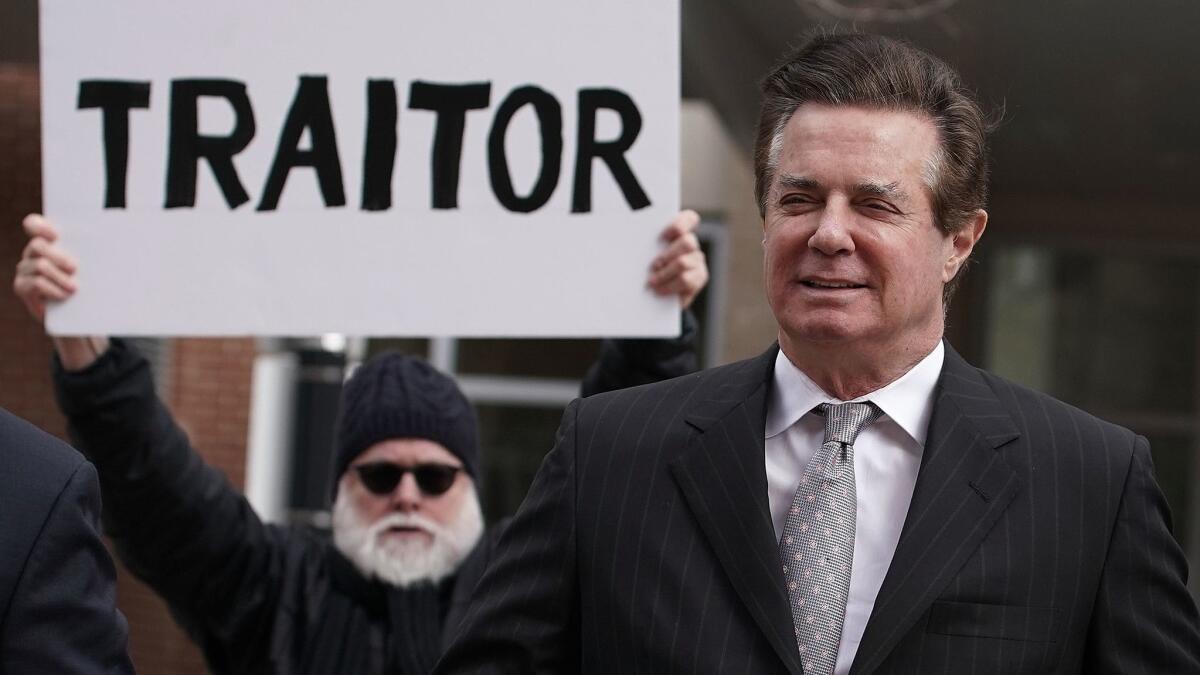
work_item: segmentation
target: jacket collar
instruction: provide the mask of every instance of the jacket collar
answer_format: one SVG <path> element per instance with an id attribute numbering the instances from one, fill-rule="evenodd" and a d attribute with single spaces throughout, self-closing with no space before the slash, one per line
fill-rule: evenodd
<path id="1" fill-rule="evenodd" d="M 710 396 L 698 402 L 684 420 L 695 432 L 685 449 L 671 462 L 670 471 L 739 597 L 789 672 L 799 675 L 802 669 L 792 627 L 792 618 L 768 506 L 763 448 L 767 396 L 778 346 L 773 346 L 767 352 L 751 360 L 728 366 L 728 375 L 718 380 Z"/>

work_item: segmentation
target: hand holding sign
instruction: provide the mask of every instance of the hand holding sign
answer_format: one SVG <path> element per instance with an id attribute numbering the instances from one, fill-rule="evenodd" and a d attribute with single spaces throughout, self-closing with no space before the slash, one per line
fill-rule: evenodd
<path id="1" fill-rule="evenodd" d="M 652 261 L 649 286 L 661 295 L 675 294 L 679 296 L 681 307 L 686 310 L 707 283 L 709 276 L 705 253 L 701 250 L 695 231 L 701 220 L 695 211 L 685 210 L 680 212 L 660 235 L 660 240 L 668 244 L 666 249 Z"/>
<path id="2" fill-rule="evenodd" d="M 32 316 L 40 323 L 44 320 L 47 303 L 66 300 L 73 294 L 76 288 L 74 276 L 77 266 L 76 260 L 57 244 L 58 232 L 49 221 L 38 214 L 29 214 L 21 223 L 30 240 L 17 264 L 13 287 L 17 296 L 25 305 Z"/>
<path id="3" fill-rule="evenodd" d="M 58 244 L 59 234 L 51 222 L 38 214 L 29 214 L 21 223 L 30 240 L 17 264 L 13 286 L 14 292 L 36 321 L 44 322 L 47 305 L 67 301 L 77 290 L 75 275 L 78 266 L 74 258 Z M 107 349 L 107 338 L 98 336 L 54 337 L 55 348 L 66 370 L 79 370 L 88 366 Z"/>

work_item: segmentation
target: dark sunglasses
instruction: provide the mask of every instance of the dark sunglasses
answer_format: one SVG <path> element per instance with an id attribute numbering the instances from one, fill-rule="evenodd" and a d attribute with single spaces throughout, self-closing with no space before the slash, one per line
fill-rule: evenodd
<path id="1" fill-rule="evenodd" d="M 438 496 L 450 489 L 462 467 L 433 463 L 421 464 L 414 466 L 404 466 L 390 462 L 373 462 L 356 465 L 354 468 L 366 489 L 376 495 L 388 495 L 393 492 L 402 479 L 405 473 L 412 472 L 418 487 L 423 494 L 430 496 Z"/>

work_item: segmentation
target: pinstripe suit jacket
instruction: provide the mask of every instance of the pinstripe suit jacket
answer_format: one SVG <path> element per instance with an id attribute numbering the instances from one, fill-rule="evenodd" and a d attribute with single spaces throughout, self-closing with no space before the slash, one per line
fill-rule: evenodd
<path id="1" fill-rule="evenodd" d="M 758 358 L 653 385 L 578 400 L 567 409 L 555 444 L 497 551 L 438 673 L 802 673 L 768 505 L 763 454 L 765 407 L 776 347 Z M 1200 639 L 1196 608 L 1185 587 L 1186 561 L 1170 533 L 1168 509 L 1154 481 L 1146 439 L 1047 397 L 973 368 L 948 348 L 914 496 L 898 544 L 852 667 L 852 673 L 1200 673 Z"/>

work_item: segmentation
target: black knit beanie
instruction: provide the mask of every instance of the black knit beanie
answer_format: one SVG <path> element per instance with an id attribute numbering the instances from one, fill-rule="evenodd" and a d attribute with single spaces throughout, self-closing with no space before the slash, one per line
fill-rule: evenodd
<path id="1" fill-rule="evenodd" d="M 477 423 L 474 410 L 454 381 L 422 359 L 396 352 L 386 352 L 367 361 L 356 370 L 343 388 L 336 440 L 336 459 L 333 492 L 344 472 L 355 458 L 375 443 L 394 438 L 424 438 L 440 444 L 460 459 L 467 473 L 477 480 L 479 467 Z"/>

